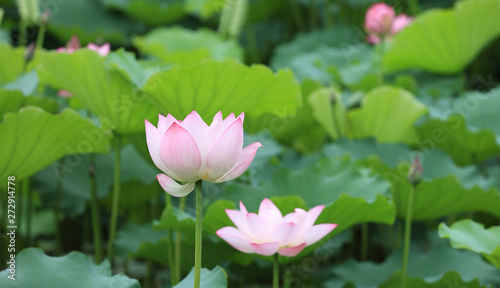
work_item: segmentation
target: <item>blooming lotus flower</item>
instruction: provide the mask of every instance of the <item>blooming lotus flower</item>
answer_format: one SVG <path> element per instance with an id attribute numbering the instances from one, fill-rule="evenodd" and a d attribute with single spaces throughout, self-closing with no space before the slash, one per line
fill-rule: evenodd
<path id="1" fill-rule="evenodd" d="M 302 251 L 305 247 L 315 243 L 328 234 L 337 227 L 337 224 L 322 224 L 314 225 L 314 223 L 324 208 L 324 205 L 314 207 L 307 212 L 299 208 L 283 217 L 279 209 L 275 206 L 273 202 L 266 198 L 261 202 L 258 213 L 248 213 L 245 206 L 240 201 L 240 211 L 227 209 L 226 210 L 227 215 L 237 227 L 223 227 L 215 233 L 236 249 L 245 253 L 256 253 L 262 255 L 269 256 L 277 253 L 281 255 L 291 257 L 296 255 Z"/>
<path id="2" fill-rule="evenodd" d="M 109 43 L 105 43 L 101 46 L 99 46 L 93 43 L 89 43 L 87 46 L 88 49 L 98 52 L 98 54 L 102 56 L 103 57 L 109 54 L 110 52 L 110 45 Z"/>
<path id="3" fill-rule="evenodd" d="M 158 182 L 166 192 L 177 197 L 187 196 L 193 189 L 196 181 L 201 180 L 217 183 L 228 181 L 240 176 L 248 167 L 253 160 L 258 148 L 262 147 L 261 143 L 256 142 L 243 148 L 243 123 L 244 117 L 243 113 L 236 118 L 233 113 L 223 119 L 221 111 L 216 114 L 210 126 L 207 125 L 197 113 L 193 110 L 183 121 L 177 120 L 169 113 L 166 118 L 160 114 L 157 128 L 145 119 L 147 145 L 153 161 L 158 168 L 164 172 L 157 175 Z M 186 183 L 180 185 L 177 181 Z"/>
<path id="4" fill-rule="evenodd" d="M 399 14 L 394 20 L 393 24 L 391 28 L 390 35 L 394 35 L 407 26 L 412 22 L 413 18 L 408 16 L 405 14 Z"/>
<path id="5" fill-rule="evenodd" d="M 394 9 L 390 6 L 384 3 L 374 3 L 367 11 L 365 17 L 365 21 L 364 25 L 366 31 L 370 34 L 378 35 L 379 36 L 388 35 L 391 30 L 395 16 Z"/>

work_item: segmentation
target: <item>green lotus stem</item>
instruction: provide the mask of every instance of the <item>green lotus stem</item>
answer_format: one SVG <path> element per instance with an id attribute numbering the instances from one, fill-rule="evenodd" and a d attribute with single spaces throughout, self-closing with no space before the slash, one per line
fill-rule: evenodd
<path id="1" fill-rule="evenodd" d="M 114 144 L 115 155 L 114 164 L 114 178 L 113 193 L 112 204 L 111 217 L 109 237 L 108 248 L 108 253 L 107 258 L 111 265 L 114 255 L 114 245 L 115 235 L 117 223 L 118 210 L 119 206 L 120 186 L 121 171 L 120 160 L 121 140 L 121 136 L 118 134 L 115 135 Z"/>
<path id="2" fill-rule="evenodd" d="M 325 22 L 325 26 L 327 29 L 331 29 L 333 26 L 333 15 L 330 13 L 332 1 L 330 0 L 325 0 L 324 4 Z"/>
<path id="3" fill-rule="evenodd" d="M 59 222 L 60 206 L 62 196 L 63 180 L 63 169 L 65 158 L 66 157 L 64 157 L 59 160 L 58 165 L 58 169 L 56 195 L 56 200 L 54 212 L 54 216 L 56 231 L 56 255 L 61 255 L 62 251 L 61 233 L 60 228 Z"/>
<path id="4" fill-rule="evenodd" d="M 292 271 L 288 268 L 287 268 L 284 274 L 283 285 L 284 288 L 290 288 L 291 286 L 292 281 L 291 277 L 292 275 Z"/>
<path id="5" fill-rule="evenodd" d="M 247 43 L 248 43 L 250 55 L 253 63 L 258 63 L 260 62 L 260 58 L 258 48 L 256 37 L 252 27 L 248 26 L 246 29 Z"/>
<path id="6" fill-rule="evenodd" d="M 43 48 L 43 44 L 46 31 L 46 26 L 45 24 L 41 24 L 38 32 L 36 42 L 36 46 L 37 50 L 41 49 Z"/>
<path id="7" fill-rule="evenodd" d="M 20 23 L 19 31 L 18 45 L 21 46 L 26 46 L 27 42 L 27 24 L 25 20 L 21 20 Z"/>
<path id="8" fill-rule="evenodd" d="M 367 260 L 368 248 L 368 223 L 362 223 L 361 226 L 361 261 L 365 261 Z"/>
<path id="9" fill-rule="evenodd" d="M 309 1 L 310 5 L 309 8 L 310 26 L 310 30 L 313 30 L 317 28 L 317 21 L 316 0 L 311 0 Z"/>
<path id="10" fill-rule="evenodd" d="M 196 197 L 196 213 L 195 248 L 195 269 L 194 284 L 194 288 L 200 288 L 201 272 L 202 248 L 202 211 L 203 207 L 202 196 L 202 180 L 200 180 L 195 183 Z"/>
<path id="11" fill-rule="evenodd" d="M 297 28 L 300 31 L 305 31 L 306 29 L 304 21 L 299 7 L 296 0 L 290 0 L 290 4 L 292 12 L 292 15 Z"/>
<path id="12" fill-rule="evenodd" d="M 103 258 L 102 251 L 102 243 L 100 222 L 99 209 L 97 188 L 97 184 L 95 176 L 95 167 L 96 165 L 95 154 L 90 154 L 90 162 L 89 173 L 91 201 L 91 211 L 92 223 L 94 251 L 94 262 L 98 264 L 102 262 Z"/>
<path id="13" fill-rule="evenodd" d="M 273 273 L 273 288 L 279 288 L 279 254 L 277 253 L 274 254 Z"/>
<path id="14" fill-rule="evenodd" d="M 379 58 L 380 56 L 379 63 L 378 78 L 378 82 L 379 86 L 383 85 L 384 81 L 383 62 L 385 51 L 386 40 L 383 36 L 379 45 Z"/>
<path id="15" fill-rule="evenodd" d="M 413 203 L 414 199 L 415 187 L 412 185 L 411 187 L 408 204 L 407 208 L 407 212 L 405 222 L 404 249 L 403 264 L 401 280 L 401 288 L 405 288 L 406 286 L 407 270 L 409 255 L 410 243 L 411 237 L 412 215 Z"/>
<path id="16" fill-rule="evenodd" d="M 182 236 L 181 232 L 177 231 L 176 233 L 175 246 L 175 275 L 175 280 L 177 284 L 180 279 L 181 275 L 180 266 L 181 268 L 181 250 Z M 186 202 L 186 197 L 181 197 L 179 203 L 179 208 L 180 212 L 185 210 Z"/>

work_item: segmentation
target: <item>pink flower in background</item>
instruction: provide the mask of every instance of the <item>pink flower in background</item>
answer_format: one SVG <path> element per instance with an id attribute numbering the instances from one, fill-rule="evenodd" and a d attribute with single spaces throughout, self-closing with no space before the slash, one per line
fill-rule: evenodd
<path id="1" fill-rule="evenodd" d="M 157 174 L 158 182 L 166 192 L 177 197 L 187 196 L 193 189 L 196 181 L 201 180 L 218 183 L 231 180 L 239 176 L 246 170 L 253 160 L 258 148 L 262 147 L 261 143 L 255 142 L 243 148 L 243 123 L 244 117 L 243 113 L 236 118 L 233 113 L 223 119 L 221 111 L 215 115 L 209 127 L 194 110 L 183 121 L 177 120 L 169 113 L 166 117 L 159 115 L 158 128 L 145 119 L 147 144 L 151 157 L 156 166 L 166 174 Z M 184 182 L 186 184 L 180 184 L 175 181 Z"/>
<path id="2" fill-rule="evenodd" d="M 99 46 L 93 43 L 89 43 L 87 46 L 88 49 L 98 52 L 98 54 L 99 54 L 104 57 L 110 53 L 110 45 L 109 43 L 105 43 L 101 46 Z"/>
<path id="3" fill-rule="evenodd" d="M 56 50 L 57 52 L 62 53 L 67 53 L 71 54 L 72 53 L 80 48 L 80 43 L 78 37 L 75 35 L 73 35 L 68 42 L 65 47 L 61 47 Z"/>
<path id="4" fill-rule="evenodd" d="M 384 3 L 374 3 L 367 11 L 365 17 L 365 29 L 369 34 L 366 39 L 369 43 L 375 44 L 380 43 L 382 39 L 390 39 L 401 30 L 411 23 L 413 19 L 404 14 L 401 14 L 396 17 L 393 8 Z"/>
<path id="5" fill-rule="evenodd" d="M 258 213 L 248 213 L 245 206 L 240 201 L 240 211 L 227 209 L 226 210 L 227 215 L 237 227 L 223 227 L 215 233 L 236 249 L 245 253 L 256 253 L 262 255 L 269 256 L 278 253 L 281 255 L 291 257 L 296 255 L 302 251 L 305 247 L 315 243 L 328 234 L 337 227 L 337 224 L 322 224 L 314 225 L 314 223 L 324 208 L 324 205 L 314 207 L 307 212 L 297 207 L 294 212 L 288 214 L 283 217 L 280 210 L 275 206 L 273 202 L 266 198 L 261 202 Z"/>
<path id="6" fill-rule="evenodd" d="M 365 24 L 364 22 L 365 29 L 369 34 L 382 35 L 387 35 L 391 30 L 393 22 L 395 18 L 395 13 L 393 8 L 384 3 L 374 3 L 367 11 L 365 17 Z"/>

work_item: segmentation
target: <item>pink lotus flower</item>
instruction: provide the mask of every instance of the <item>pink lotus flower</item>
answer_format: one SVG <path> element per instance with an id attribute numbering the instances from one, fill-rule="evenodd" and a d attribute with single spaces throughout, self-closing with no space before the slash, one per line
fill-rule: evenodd
<path id="1" fill-rule="evenodd" d="M 279 209 L 275 206 L 273 202 L 266 198 L 261 202 L 258 214 L 252 213 L 248 213 L 245 206 L 240 201 L 240 211 L 234 210 L 226 209 L 226 213 L 237 228 L 233 227 L 223 227 L 215 233 L 236 249 L 245 253 L 256 253 L 262 255 L 269 256 L 278 253 L 281 255 L 290 257 L 295 256 L 299 253 L 306 247 L 315 243 L 328 234 L 337 227 L 337 224 L 322 224 L 314 225 L 314 223 L 324 208 L 324 205 L 314 207 L 307 212 L 297 207 L 294 212 L 288 214 L 283 217 Z"/>
<path id="2" fill-rule="evenodd" d="M 87 46 L 88 49 L 98 52 L 98 54 L 102 56 L 103 57 L 109 54 L 110 52 L 110 45 L 109 43 L 105 43 L 101 46 L 99 46 L 93 43 L 89 43 Z"/>
<path id="3" fill-rule="evenodd" d="M 386 4 L 381 2 L 373 4 L 367 11 L 365 17 L 365 23 L 364 25 L 366 30 L 369 34 L 382 35 L 386 35 L 390 32 L 395 18 L 395 14 L 394 9 Z"/>
<path id="4" fill-rule="evenodd" d="M 262 147 L 261 143 L 257 142 L 249 145 L 243 149 L 243 123 L 244 117 L 243 113 L 236 118 L 232 112 L 225 120 L 220 111 L 216 114 L 210 126 L 207 125 L 197 113 L 193 110 L 183 121 L 177 120 L 170 114 L 165 117 L 159 114 L 158 128 L 145 120 L 147 144 L 152 159 L 156 166 L 166 174 L 157 174 L 158 182 L 166 192 L 177 197 L 187 196 L 193 189 L 196 181 L 201 180 L 217 183 L 228 181 L 240 176 L 252 162 L 258 148 Z M 180 184 L 174 180 L 187 183 Z"/>
<path id="5" fill-rule="evenodd" d="M 66 45 L 66 47 L 59 47 L 59 48 L 55 50 L 60 53 L 66 53 L 70 54 L 74 52 L 79 49 L 81 48 L 80 43 L 78 37 L 75 35 L 73 35 Z M 93 43 L 89 43 L 86 47 L 90 50 L 96 51 L 99 55 L 104 56 L 102 57 L 107 56 L 110 52 L 110 45 L 109 43 L 105 43 L 101 46 L 99 46 Z"/>
<path id="6" fill-rule="evenodd" d="M 408 16 L 405 14 L 399 14 L 395 19 L 391 28 L 390 35 L 394 35 L 407 26 L 413 21 L 413 18 Z"/>

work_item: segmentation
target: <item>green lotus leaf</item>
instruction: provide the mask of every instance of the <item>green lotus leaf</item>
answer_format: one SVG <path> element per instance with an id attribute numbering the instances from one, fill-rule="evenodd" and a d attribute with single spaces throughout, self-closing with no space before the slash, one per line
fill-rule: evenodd
<path id="1" fill-rule="evenodd" d="M 3 63 L 0 66 L 0 84 L 4 84 L 13 81 L 22 73 L 24 66 L 24 48 L 15 48 L 5 43 L 0 43 L 0 63 Z"/>
<path id="2" fill-rule="evenodd" d="M 105 261 L 99 265 L 95 265 L 87 256 L 79 252 L 74 251 L 64 256 L 58 257 L 52 257 L 45 255 L 41 249 L 37 248 L 28 248 L 21 251 L 15 258 L 16 264 L 15 282 L 7 277 L 12 274 L 6 269 L 0 272 L 0 286 L 5 287 L 40 287 L 63 288 L 71 287 L 78 288 L 96 287 L 111 288 L 115 287 L 130 288 L 139 288 L 140 284 L 137 280 L 129 278 L 122 274 L 111 276 L 111 268 L 109 262 Z"/>
<path id="3" fill-rule="evenodd" d="M 155 26 L 174 22 L 182 18 L 185 14 L 183 1 L 179 0 L 168 1 L 154 0 L 149 0 L 145 1 L 141 0 L 101 0 L 102 3 L 108 7 L 122 11 L 129 16 L 140 21 L 152 26 Z"/>
<path id="4" fill-rule="evenodd" d="M 200 287 L 207 288 L 227 288 L 227 274 L 220 266 L 216 266 L 214 269 L 210 270 L 202 268 L 201 273 L 201 278 Z M 189 274 L 180 282 L 172 288 L 189 288 L 193 287 L 194 281 L 194 266 Z"/>
<path id="5" fill-rule="evenodd" d="M 361 108 L 355 109 L 348 112 L 348 128 L 347 130 L 351 138 L 362 138 L 375 137 L 381 143 L 395 143 L 399 142 L 410 143 L 414 143 L 417 139 L 417 133 L 414 127 L 415 122 L 422 116 L 427 113 L 427 107 L 414 98 L 412 94 L 400 88 L 387 86 L 383 86 L 372 90 L 364 96 L 361 104 Z"/>
<path id="6" fill-rule="evenodd" d="M 483 224 L 475 222 L 470 219 L 464 219 L 453 223 L 450 227 L 443 223 L 439 224 L 439 237 L 444 238 L 449 238 L 453 248 L 470 250 L 482 254 L 485 258 L 499 269 L 500 269 L 500 226 L 494 226 L 487 229 L 484 228 Z"/>
<path id="7" fill-rule="evenodd" d="M 158 107 L 163 115 L 169 113 L 178 119 L 182 119 L 192 111 L 196 110 L 206 122 L 210 123 L 213 117 L 218 111 L 222 111 L 225 116 L 233 112 L 237 114 L 244 112 L 247 117 L 258 117 L 266 113 L 272 113 L 281 118 L 294 114 L 301 103 L 301 96 L 300 87 L 290 71 L 282 70 L 275 74 L 265 66 L 259 65 L 253 65 L 249 67 L 234 60 L 226 60 L 222 62 L 208 60 L 195 65 L 174 67 L 167 71 L 157 73 L 152 76 L 143 88 L 147 98 Z"/>
<path id="8" fill-rule="evenodd" d="M 142 54 L 155 56 L 166 63 L 184 65 L 197 63 L 204 59 L 210 59 L 221 60 L 230 58 L 238 60 L 243 60 L 243 52 L 238 43 L 234 40 L 225 40 L 213 31 L 204 28 L 194 31 L 180 27 L 174 27 L 172 28 L 158 28 L 143 36 L 138 36 L 133 39 L 134 44 Z"/>
<path id="9" fill-rule="evenodd" d="M 25 98 L 24 100 L 23 94 L 19 91 L 12 91 L 0 89 L 0 118 L 3 122 L 3 117 L 6 113 L 13 112 L 17 112 L 23 105 Z"/>
<path id="10" fill-rule="evenodd" d="M 332 88 L 322 88 L 312 93 L 308 98 L 308 102 L 312 109 L 315 120 L 323 126 L 331 138 L 336 140 L 346 133 L 346 109 L 342 102 L 340 92 Z"/>
<path id="11" fill-rule="evenodd" d="M 121 134 L 131 134 L 144 131 L 144 118 L 151 119 L 157 117 L 157 109 L 141 95 L 137 92 L 133 84 L 123 75 L 123 71 L 118 71 L 111 68 L 107 69 L 103 58 L 93 51 L 82 49 L 71 54 L 53 52 L 44 54 L 41 58 L 38 70 L 41 81 L 48 83 L 58 89 L 63 89 L 70 92 L 90 111 L 101 118 L 103 126 L 111 128 Z"/>
<path id="12" fill-rule="evenodd" d="M 478 1 L 458 1 L 453 9 L 435 9 L 426 11 L 416 17 L 414 22 L 395 36 L 384 59 L 384 66 L 387 70 L 394 71 L 412 68 L 418 68 L 433 72 L 449 74 L 461 72 L 491 40 L 495 39 L 500 33 L 500 25 L 496 25 L 500 11 L 500 3 L 496 0 L 482 0 Z"/>
<path id="13" fill-rule="evenodd" d="M 37 107 L 27 107 L 22 109 L 17 113 L 7 114 L 4 118 L 4 122 L 0 124 L 0 133 L 1 139 L 5 139 L 0 154 L 0 175 L 5 178 L 9 175 L 14 175 L 19 180 L 37 172 L 63 156 L 67 155 L 93 152 L 98 153 L 106 153 L 109 148 L 110 133 L 95 126 L 92 122 L 83 118 L 73 110 L 67 109 L 58 115 L 52 115 Z"/>

